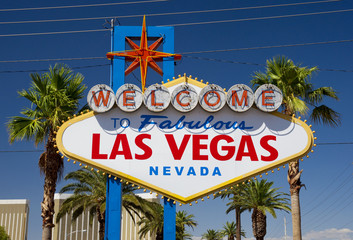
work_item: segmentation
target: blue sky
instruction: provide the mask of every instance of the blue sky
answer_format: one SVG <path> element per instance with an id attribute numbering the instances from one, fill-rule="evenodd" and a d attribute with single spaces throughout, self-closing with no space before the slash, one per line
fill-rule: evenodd
<path id="1" fill-rule="evenodd" d="M 43 179 L 38 170 L 37 163 L 42 146 L 35 147 L 31 142 L 19 142 L 9 145 L 6 124 L 10 117 L 16 115 L 25 107 L 29 107 L 29 103 L 17 95 L 18 90 L 27 89 L 30 85 L 29 73 L 44 70 L 58 62 L 54 60 L 35 62 L 17 62 L 21 60 L 104 57 L 110 48 L 110 31 L 103 31 L 79 33 L 27 35 L 23 36 L 17 34 L 59 32 L 86 30 L 103 30 L 105 19 L 73 21 L 30 23 L 7 23 L 18 21 L 69 19 L 117 16 L 121 26 L 140 26 L 143 18 L 131 16 L 146 14 L 147 26 L 175 25 L 175 53 L 200 52 L 211 50 L 229 50 L 209 53 L 184 54 L 184 58 L 175 67 L 175 75 L 186 73 L 212 83 L 228 88 L 236 83 L 248 84 L 254 71 L 263 71 L 266 60 L 283 54 L 302 66 L 318 66 L 321 70 L 314 74 L 312 81 L 315 87 L 332 86 L 338 93 L 339 101 L 325 100 L 324 104 L 328 105 L 340 113 L 342 124 L 336 128 L 313 124 L 318 145 L 308 159 L 301 163 L 303 170 L 302 181 L 307 187 L 301 191 L 302 221 L 304 239 L 353 239 L 353 222 L 351 217 L 353 212 L 352 149 L 352 125 L 353 109 L 351 104 L 353 69 L 353 34 L 351 24 L 353 20 L 353 1 L 348 0 L 336 1 L 324 1 L 308 4 L 249 9 L 249 7 L 277 5 L 292 3 L 309 3 L 309 1 L 297 0 L 242 1 L 238 0 L 197 0 L 193 1 L 175 0 L 136 4 L 56 9 L 4 11 L 2 9 L 15 9 L 93 4 L 99 1 L 56 1 L 30 1 L 18 0 L 14 1 L 2 1 L 0 9 L 0 78 L 3 85 L 0 98 L 2 105 L 0 136 L 0 159 L 1 167 L 0 182 L 1 186 L 0 199 L 30 199 L 29 240 L 41 239 L 41 228 L 40 205 L 43 192 Z M 225 203 L 221 200 L 208 200 L 195 206 L 179 208 L 193 214 L 199 224 L 191 234 L 199 237 L 208 229 L 220 229 L 225 222 L 235 220 L 234 214 L 225 215 Z M 98 83 L 109 83 L 109 61 L 103 58 L 99 59 L 61 61 L 85 75 L 85 83 L 89 88 Z M 284 239 L 284 216 L 287 221 L 287 234 L 291 237 L 291 218 L 289 214 L 279 212 L 276 220 L 268 216 L 267 239 Z M 267 177 L 284 191 L 288 191 L 285 170 L 281 170 Z M 172 15 L 148 16 L 150 14 L 232 8 L 248 8 L 229 11 Z M 250 214 L 245 212 L 242 216 L 243 227 L 250 239 L 252 235 Z M 148 85 L 162 80 L 158 75 L 150 74 L 147 80 Z M 71 163 L 65 163 L 65 173 L 78 169 Z M 140 84 L 133 75 L 129 75 L 125 82 Z M 66 182 L 60 181 L 57 189 L 61 188 Z M 216 21 L 224 21 L 220 23 L 204 23 Z M 108 1 L 101 1 L 98 3 L 111 3 Z M 299 46 L 282 46 L 304 44 Z"/>

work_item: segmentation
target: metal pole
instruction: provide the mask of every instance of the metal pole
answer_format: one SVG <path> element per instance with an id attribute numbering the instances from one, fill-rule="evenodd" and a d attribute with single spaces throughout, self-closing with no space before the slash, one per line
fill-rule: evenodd
<path id="1" fill-rule="evenodd" d="M 176 206 L 173 202 L 173 200 L 170 200 L 168 203 L 168 199 L 164 198 L 164 226 L 163 231 L 164 229 L 163 235 L 163 239 L 174 240 L 176 239 Z"/>
<path id="2" fill-rule="evenodd" d="M 106 202 L 105 225 L 105 240 L 121 240 L 121 226 L 122 204 L 122 185 L 119 178 L 107 177 L 106 194 Z M 113 73 L 114 73 L 113 68 L 114 61 L 112 58 L 110 69 L 110 86 L 116 93 L 117 88 L 121 86 L 123 82 L 115 80 Z M 111 23 L 111 51 L 114 51 L 114 21 L 112 18 Z"/>

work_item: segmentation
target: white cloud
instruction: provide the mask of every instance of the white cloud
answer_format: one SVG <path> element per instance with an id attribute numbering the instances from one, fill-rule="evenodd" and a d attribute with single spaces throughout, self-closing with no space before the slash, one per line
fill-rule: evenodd
<path id="1" fill-rule="evenodd" d="M 303 240 L 319 240 L 323 239 L 328 240 L 352 240 L 353 238 L 353 231 L 347 228 L 340 229 L 332 228 L 330 229 L 328 229 L 320 231 L 311 231 L 307 233 L 303 236 Z"/>

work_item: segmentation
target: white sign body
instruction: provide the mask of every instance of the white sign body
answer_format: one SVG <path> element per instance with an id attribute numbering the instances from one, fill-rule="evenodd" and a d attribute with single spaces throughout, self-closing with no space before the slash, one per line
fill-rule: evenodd
<path id="1" fill-rule="evenodd" d="M 69 158 L 76 159 L 84 163 L 147 188 L 184 203 L 190 202 L 205 195 L 279 166 L 305 155 L 310 151 L 313 141 L 311 130 L 303 121 L 277 113 L 266 113 L 254 108 L 242 113 L 235 112 L 226 106 L 216 113 L 207 112 L 198 105 L 193 111 L 183 113 L 170 106 L 164 112 L 151 112 L 144 106 L 133 112 L 127 114 L 115 106 L 111 111 L 100 114 L 92 112 L 81 116 L 67 122 L 60 128 L 57 139 L 59 150 Z"/>

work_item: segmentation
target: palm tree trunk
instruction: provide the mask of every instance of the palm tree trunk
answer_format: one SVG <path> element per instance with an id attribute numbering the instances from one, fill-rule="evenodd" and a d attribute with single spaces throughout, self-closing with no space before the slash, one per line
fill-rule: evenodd
<path id="1" fill-rule="evenodd" d="M 299 171 L 299 162 L 297 159 L 297 161 L 289 163 L 288 175 L 287 176 L 290 187 L 291 201 L 292 222 L 293 234 L 293 240 L 300 240 L 302 239 L 301 228 L 301 222 L 300 205 L 299 194 L 300 190 L 303 185 L 300 180 L 300 176 L 303 170 Z"/>
<path id="2" fill-rule="evenodd" d="M 98 218 L 99 226 L 99 240 L 104 240 L 105 234 L 105 212 L 103 213 L 102 214 L 98 205 L 96 209 Z"/>
<path id="3" fill-rule="evenodd" d="M 156 240 L 163 240 L 163 231 L 159 232 L 160 231 L 157 231 L 156 236 Z"/>
<path id="4" fill-rule="evenodd" d="M 56 189 L 56 184 L 58 177 L 58 173 L 63 165 L 63 161 L 60 156 L 57 152 L 57 148 L 55 146 L 54 148 L 55 142 L 53 139 L 54 134 L 51 132 L 49 135 L 46 147 L 46 151 L 41 155 L 39 162 L 39 166 L 41 170 L 45 175 L 43 200 L 41 204 L 41 215 L 43 220 L 42 227 L 43 228 L 42 235 L 42 240 L 51 240 L 52 234 L 52 229 L 55 225 L 53 224 L 54 206 L 54 196 Z"/>
<path id="5" fill-rule="evenodd" d="M 261 211 L 255 208 L 253 211 L 252 216 L 252 223 L 254 238 L 255 236 L 256 240 L 263 240 L 265 235 L 266 235 L 266 215 Z"/>
<path id="6" fill-rule="evenodd" d="M 239 207 L 237 207 L 235 208 L 236 222 L 236 240 L 241 240 L 241 212 Z"/>

